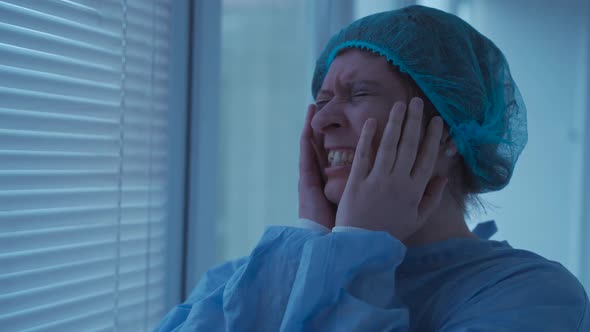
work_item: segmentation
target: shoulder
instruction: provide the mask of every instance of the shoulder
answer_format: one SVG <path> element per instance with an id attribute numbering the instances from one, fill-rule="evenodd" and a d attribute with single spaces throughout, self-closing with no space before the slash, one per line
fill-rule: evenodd
<path id="1" fill-rule="evenodd" d="M 489 280 L 488 287 L 491 289 L 502 287 L 511 287 L 521 286 L 523 292 L 534 290 L 543 293 L 561 293 L 566 295 L 570 294 L 581 298 L 584 302 L 587 298 L 583 287 L 576 277 L 560 263 L 552 261 L 530 251 L 510 248 L 506 248 L 497 252 L 490 257 L 491 267 L 490 271 L 495 275 L 489 275 Z"/>
<path id="2" fill-rule="evenodd" d="M 482 268 L 477 273 L 480 286 L 464 304 L 457 314 L 463 317 L 478 317 L 484 314 L 488 317 L 508 322 L 511 326 L 523 328 L 535 328 L 545 325 L 541 330 L 545 331 L 550 326 L 558 330 L 578 331 L 583 324 L 588 324 L 589 312 L 588 296 L 578 279 L 561 264 L 547 259 L 541 256 L 525 250 L 506 248 L 489 255 L 481 264 Z"/>

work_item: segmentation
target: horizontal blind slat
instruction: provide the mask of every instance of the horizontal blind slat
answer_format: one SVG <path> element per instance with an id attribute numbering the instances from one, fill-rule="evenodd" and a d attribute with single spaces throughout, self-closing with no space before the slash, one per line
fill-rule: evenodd
<path id="1" fill-rule="evenodd" d="M 48 14 L 60 17 L 83 24 L 96 25 L 100 23 L 101 19 L 101 14 L 95 6 L 90 6 L 73 1 L 53 0 L 45 0 L 41 1 L 37 0 L 2 0 L 5 2 L 11 3 L 22 7 L 26 7 L 32 9 Z"/>
<path id="2" fill-rule="evenodd" d="M 71 96 L 65 96 L 42 92 L 38 92 L 14 88 L 0 87 L 0 108 L 29 110 L 36 111 L 51 110 L 49 111 L 59 110 L 59 113 L 66 114 L 84 116 L 90 116 L 102 119 L 111 120 L 118 120 L 120 105 L 118 101 L 107 101 Z"/>
<path id="3" fill-rule="evenodd" d="M 104 241 L 115 238 L 117 233 L 117 226 L 115 220 L 111 220 L 110 224 L 100 225 L 92 225 L 62 228 L 58 229 L 17 232 L 7 233 L 0 235 L 0 251 L 4 254 L 26 251 L 42 248 L 46 248 L 77 243 L 82 243 L 96 241 Z"/>
<path id="4" fill-rule="evenodd" d="M 94 169 L 98 168 L 105 169 L 117 169 L 119 160 L 118 154 L 113 154 L 105 153 L 101 154 L 95 153 L 86 153 L 78 152 L 74 153 L 62 152 L 51 152 L 37 151 L 33 152 L 25 151 L 0 151 L 0 170 L 22 169 L 24 170 L 47 169 Z"/>
<path id="5" fill-rule="evenodd" d="M 103 124 L 107 124 L 110 130 L 102 135 L 44 131 L 36 130 L 23 130 L 1 129 L 27 125 L 31 127 L 34 122 L 21 121 L 16 114 L 12 116 L 7 112 L 3 112 L 0 108 L 0 120 L 7 118 L 7 122 L 0 122 L 0 149 L 21 151 L 28 150 L 62 151 L 67 152 L 82 152 L 87 151 L 89 146 L 98 153 L 105 153 L 118 151 L 118 134 L 110 120 L 104 120 Z M 127 156 L 133 156 L 133 153 L 138 153 L 146 149 L 157 149 L 166 150 L 167 135 L 166 128 L 160 127 L 166 123 L 155 119 L 150 121 L 144 114 L 136 113 L 140 116 L 129 117 L 125 124 L 128 132 L 124 139 L 124 143 L 130 147 L 135 144 L 137 148 L 129 150 Z M 72 127 L 65 127 L 62 123 L 61 130 L 68 130 Z M 158 156 L 159 151 L 154 155 Z M 151 145 L 145 144 L 151 142 Z"/>
<path id="6" fill-rule="evenodd" d="M 64 264 L 6 274 L 0 275 L 0 282 L 3 286 L 1 290 L 3 294 L 13 293 L 45 286 L 58 283 L 62 283 L 68 280 L 82 279 L 96 275 L 114 266 L 117 262 L 117 258 L 114 254 L 110 257 L 106 257 L 97 259 L 74 261 Z M 119 263 L 123 266 L 130 266 L 136 268 L 144 266 L 148 253 L 150 262 L 159 263 L 165 263 L 165 251 L 160 251 L 150 248 L 149 253 L 147 250 L 139 253 L 129 255 L 121 254 Z"/>
<path id="7" fill-rule="evenodd" d="M 79 58 L 113 68 L 120 68 L 121 49 L 103 48 L 87 43 L 76 41 L 46 33 L 4 23 L 0 22 L 0 43 L 12 45 L 27 49 L 35 50 L 39 51 L 71 58 Z"/>
<path id="8" fill-rule="evenodd" d="M 117 184 L 119 176 L 117 171 L 113 170 L 80 170 L 74 171 L 52 170 L 32 170 L 28 171 L 20 170 L 14 171 L 0 170 L 0 190 L 46 189 L 54 189 L 61 188 L 66 189 L 90 187 L 112 187 Z M 166 175 L 163 171 L 156 172 L 150 170 L 149 165 L 143 169 L 130 171 L 126 170 L 124 174 L 126 185 L 137 186 L 143 186 L 151 184 L 157 186 L 164 186 L 166 180 Z"/>
<path id="9" fill-rule="evenodd" d="M 112 307 L 100 310 L 83 312 L 85 313 L 61 320 L 55 321 L 45 324 L 38 325 L 32 328 L 27 329 L 19 332 L 53 332 L 74 331 L 97 332 L 110 332 L 114 331 L 113 311 Z"/>
<path id="10" fill-rule="evenodd" d="M 80 330 L 96 332 L 101 331 L 113 331 L 112 312 L 112 308 L 105 308 L 107 309 L 89 311 L 82 314 L 45 324 L 39 325 L 33 328 L 25 330 L 22 332 L 51 331 L 61 332 L 64 331 L 78 331 Z M 156 292 L 162 294 L 158 296 L 148 296 L 150 307 L 149 313 L 153 315 L 157 315 L 158 319 L 163 315 L 163 292 L 159 287 Z M 142 300 L 138 300 L 131 303 L 119 306 L 119 310 L 120 314 L 125 316 L 129 315 L 135 318 L 135 313 L 142 311 L 145 305 Z M 88 329 L 90 325 L 93 329 Z M 129 318 L 124 321 L 129 321 Z"/>
<path id="11" fill-rule="evenodd" d="M 8 88 L 39 92 L 87 99 L 92 100 L 118 100 L 120 93 L 120 89 L 118 84 L 112 84 L 102 83 L 60 75 L 32 70 L 0 65 L 0 86 Z"/>
<path id="12" fill-rule="evenodd" d="M 113 220 L 118 217 L 117 205 L 88 205 L 86 206 L 55 208 L 22 210 L 14 211 L 0 211 L 0 231 L 5 232 L 25 231 L 40 228 L 67 227 L 76 225 L 80 225 L 101 223 L 105 220 Z M 133 204 L 123 202 L 120 213 L 123 220 L 135 220 L 143 217 L 148 208 L 152 211 L 153 220 L 166 219 L 166 212 L 165 208 L 166 200 L 164 199 L 160 202 L 144 202 Z"/>
<path id="13" fill-rule="evenodd" d="M 70 77 L 114 84 L 120 84 L 120 74 L 115 68 L 81 60 L 63 56 L 2 43 L 0 43 L 0 56 L 3 65 L 61 75 L 65 75 Z"/>
<path id="14" fill-rule="evenodd" d="M 151 34 L 154 29 L 158 33 L 165 35 L 169 35 L 170 25 L 170 10 L 162 8 L 156 11 L 156 17 L 154 20 L 151 15 L 146 15 L 140 11 L 133 8 L 128 7 L 127 14 L 127 26 L 142 30 L 147 35 Z M 104 26 L 114 29 L 118 26 L 120 26 L 120 23 L 116 17 L 116 15 L 108 15 L 111 14 L 115 14 L 119 8 L 115 7 L 111 7 L 109 8 L 104 8 L 100 11 L 105 15 L 103 22 Z"/>
<path id="15" fill-rule="evenodd" d="M 110 292 L 98 292 L 87 297 L 70 299 L 49 305 L 45 307 L 37 308 L 31 310 L 18 312 L 11 314 L 0 316 L 0 326 L 9 326 L 14 331 L 21 331 L 32 328 L 58 320 L 64 319 L 68 316 L 74 316 L 89 312 L 109 310 L 112 314 L 112 306 L 114 302 L 114 286 Z"/>
<path id="16" fill-rule="evenodd" d="M 19 292 L 0 295 L 0 316 L 20 311 L 29 310 L 38 307 L 46 306 L 56 302 L 59 302 L 65 298 L 71 298 L 80 297 L 101 291 L 107 292 L 112 289 L 116 279 L 115 269 L 116 265 L 113 265 L 95 275 L 77 279 L 72 279 L 59 283 L 26 290 Z M 149 285 L 156 285 L 164 278 L 157 278 L 146 283 L 143 277 L 150 270 L 162 269 L 161 264 L 148 268 L 145 265 L 147 260 L 143 259 L 141 263 L 145 264 L 133 269 L 119 274 L 119 278 L 128 281 L 123 285 L 119 284 L 121 289 L 137 289 L 141 290 Z"/>
<path id="17" fill-rule="evenodd" d="M 105 135 L 116 135 L 119 130 L 119 123 L 113 120 L 64 114 L 23 110 L 0 108 L 0 128 L 19 130 L 29 130 L 51 132 L 78 134 Z"/>
<path id="18" fill-rule="evenodd" d="M 128 79 L 132 82 L 136 82 L 139 84 L 146 84 L 145 79 L 151 76 L 151 73 L 149 76 L 145 71 L 145 66 L 134 65 L 130 64 L 127 68 L 127 75 Z M 156 85 L 167 86 L 169 79 L 167 72 L 167 66 L 161 66 L 158 62 L 158 68 L 163 68 L 158 71 L 157 67 L 153 75 L 154 81 Z"/>
<path id="19" fill-rule="evenodd" d="M 90 311 L 94 311 L 108 308 L 112 308 L 114 293 L 113 295 L 114 288 L 111 286 L 112 290 L 97 290 L 88 295 L 71 298 L 34 308 L 5 315 L 0 315 L 0 326 L 10 326 L 17 330 L 21 330 L 34 327 L 56 321 L 67 319 L 73 316 L 80 315 Z M 119 289 L 120 296 L 140 295 L 144 288 L 143 284 L 125 289 Z"/>
<path id="20" fill-rule="evenodd" d="M 119 135 L 119 122 L 111 119 L 104 119 L 88 116 L 80 116 L 47 112 L 0 108 L 0 128 L 22 130 L 29 130 L 68 133 L 76 134 L 115 135 Z M 166 119 L 167 115 L 150 114 L 146 112 L 138 112 L 128 111 L 125 117 L 125 126 L 126 132 L 132 137 L 139 132 L 149 133 L 150 131 L 161 135 L 168 135 Z"/>
<path id="21" fill-rule="evenodd" d="M 59 16 L 47 14 L 37 10 L 4 2 L 0 2 L 0 21 L 9 24 L 57 36 L 71 40 L 90 43 L 105 48 L 115 48 L 120 47 L 120 32 L 117 34 L 107 31 L 102 30 L 100 25 L 89 26 L 76 22 L 71 21 Z"/>
<path id="22" fill-rule="evenodd" d="M 0 295 L 0 317 L 13 313 L 17 313 L 23 311 L 33 310 L 38 307 L 46 306 L 63 301 L 64 299 L 73 298 L 95 294 L 98 291 L 107 292 L 114 291 L 114 285 L 116 280 L 116 276 L 114 272 L 116 266 L 111 266 L 110 268 L 94 276 L 79 280 L 74 280 L 61 284 L 42 287 L 12 294 Z M 56 294 L 55 290 L 64 294 Z"/>
<path id="23" fill-rule="evenodd" d="M 149 230 L 155 234 L 161 234 L 163 230 L 161 228 L 162 220 L 157 221 L 153 219 L 146 213 L 142 222 L 135 222 L 131 223 L 125 222 L 121 225 L 117 227 L 116 219 L 106 220 L 100 224 L 92 224 L 86 225 L 55 228 L 49 228 L 0 234 L 0 252 L 7 254 L 24 251 L 28 251 L 40 248 L 46 248 L 75 243 L 81 243 L 106 240 L 114 238 L 119 228 L 122 233 L 132 235 L 147 234 Z M 155 222 L 149 223 L 148 218 Z"/>
<path id="24" fill-rule="evenodd" d="M 0 263 L 2 263 L 4 273 L 15 273 L 27 270 L 38 269 L 58 265 L 65 264 L 74 260 L 88 260 L 112 257 L 113 251 L 117 243 L 114 237 L 112 240 L 73 244 L 53 247 L 0 255 Z M 137 236 L 120 241 L 121 251 L 128 255 L 141 253 L 145 252 L 145 242 L 148 237 L 144 236 Z M 154 250 L 164 250 L 164 239 L 156 237 L 152 237 L 151 244 Z M 25 259 L 28 257 L 36 257 L 34 261 Z"/>
<path id="25" fill-rule="evenodd" d="M 99 153 L 69 152 L 24 151 L 16 151 L 0 150 L 0 170 L 5 170 L 20 169 L 27 170 L 50 169 L 70 169 L 74 170 L 85 169 L 118 169 L 119 154 Z M 128 151 L 124 157 L 127 168 L 140 168 L 151 161 L 159 159 L 165 159 L 167 155 L 165 151 L 157 151 L 153 155 L 151 159 L 149 155 Z M 152 168 L 158 172 L 167 165 L 157 163 Z"/>
<path id="26" fill-rule="evenodd" d="M 1 129 L 2 124 L 0 124 L 0 150 L 37 151 L 54 151 L 77 152 L 85 152 L 90 149 L 98 153 L 116 153 L 119 149 L 119 139 L 115 134 L 108 135 L 74 134 L 66 133 L 48 132 L 25 130 L 21 130 Z"/>
<path id="27" fill-rule="evenodd" d="M 0 191 L 0 211 L 18 210 L 35 208 L 66 207 L 94 204 L 101 205 L 110 204 L 117 205 L 118 191 L 118 187 L 105 188 L 101 187 L 95 188 L 85 188 L 63 189 L 62 188 L 45 190 L 18 190 Z M 128 186 L 123 186 L 121 197 L 129 204 L 140 203 L 151 190 L 151 197 L 152 201 L 157 201 L 162 197 L 158 197 L 157 192 L 163 193 L 163 188 L 139 186 L 138 187 Z"/>

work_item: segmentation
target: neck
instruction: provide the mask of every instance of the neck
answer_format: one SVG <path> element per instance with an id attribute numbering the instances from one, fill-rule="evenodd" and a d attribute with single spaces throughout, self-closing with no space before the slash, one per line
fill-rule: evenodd
<path id="1" fill-rule="evenodd" d="M 402 242 L 408 247 L 424 245 L 441 241 L 453 238 L 478 238 L 470 230 L 467 225 L 462 211 L 450 195 L 449 191 L 446 191 L 439 206 L 421 228 L 411 236 Z"/>

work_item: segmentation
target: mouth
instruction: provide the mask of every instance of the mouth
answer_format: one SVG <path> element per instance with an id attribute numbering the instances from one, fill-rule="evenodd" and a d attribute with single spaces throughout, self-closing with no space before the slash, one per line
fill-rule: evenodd
<path id="1" fill-rule="evenodd" d="M 353 162 L 355 152 L 354 149 L 346 148 L 347 149 L 341 148 L 336 149 L 328 149 L 328 168 L 351 166 Z"/>
<path id="2" fill-rule="evenodd" d="M 350 173 L 350 172 L 352 168 L 352 164 L 348 165 L 334 166 L 327 167 L 324 169 L 324 173 L 326 177 L 326 179 L 328 178 L 341 176 L 345 176 Z"/>

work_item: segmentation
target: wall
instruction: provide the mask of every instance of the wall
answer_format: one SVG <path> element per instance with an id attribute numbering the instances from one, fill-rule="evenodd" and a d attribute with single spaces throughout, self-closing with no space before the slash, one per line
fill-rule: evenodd
<path id="1" fill-rule="evenodd" d="M 513 246 L 531 250 L 553 260 L 559 261 L 575 274 L 581 276 L 582 270 L 588 263 L 582 252 L 582 239 L 590 236 L 583 234 L 582 213 L 584 207 L 582 179 L 585 174 L 582 170 L 584 154 L 585 118 L 588 108 L 588 60 L 589 2 L 581 0 L 576 1 L 524 0 L 519 1 L 498 0 L 494 1 L 465 1 L 461 11 L 468 16 L 468 21 L 481 32 L 495 42 L 504 52 L 510 64 L 513 77 L 518 84 L 528 109 L 529 142 L 520 159 L 510 185 L 502 192 L 485 195 L 486 199 L 500 207 L 479 219 L 495 218 L 500 229 L 494 239 L 507 239 Z M 586 287 L 590 285 L 586 278 Z"/>

